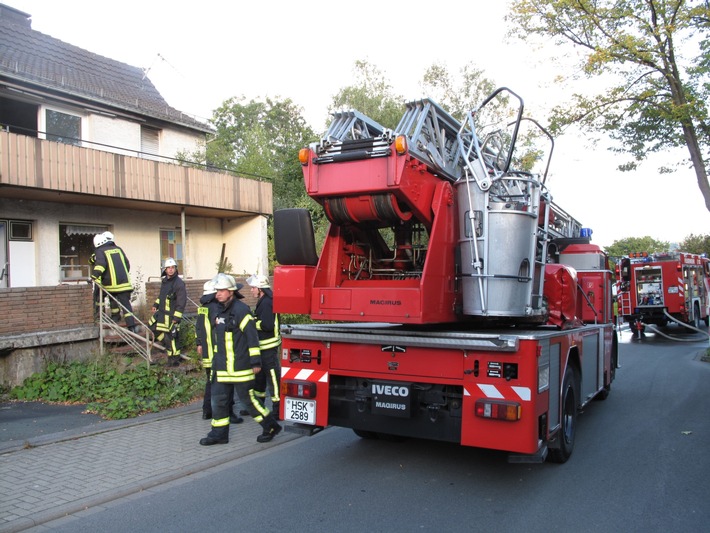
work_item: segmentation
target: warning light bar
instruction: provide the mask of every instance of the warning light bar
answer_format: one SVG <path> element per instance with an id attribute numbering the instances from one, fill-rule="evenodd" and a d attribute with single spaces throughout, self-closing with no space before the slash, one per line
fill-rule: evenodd
<path id="1" fill-rule="evenodd" d="M 484 399 L 478 399 L 475 405 L 475 415 L 482 418 L 487 418 L 500 420 L 513 421 L 520 420 L 522 412 L 522 407 L 518 402 Z"/>
<path id="2" fill-rule="evenodd" d="M 281 382 L 280 393 L 281 391 L 281 396 L 285 396 L 303 398 L 316 398 L 316 383 L 307 381 L 297 380 L 287 380 Z"/>

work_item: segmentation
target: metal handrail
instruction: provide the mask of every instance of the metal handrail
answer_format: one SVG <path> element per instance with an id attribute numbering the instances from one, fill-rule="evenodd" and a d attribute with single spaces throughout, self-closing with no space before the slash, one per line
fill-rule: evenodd
<path id="1" fill-rule="evenodd" d="M 130 346 L 142 357 L 146 360 L 147 364 L 152 363 L 151 353 L 153 347 L 159 348 L 165 350 L 163 346 L 155 342 L 154 334 L 149 327 L 134 315 L 135 323 L 141 326 L 141 334 L 135 333 L 125 328 L 118 325 L 111 317 L 110 312 L 106 311 L 105 301 L 106 295 L 124 313 L 129 311 L 115 297 L 102 286 L 94 281 L 92 281 L 94 290 L 98 289 L 101 296 L 100 305 L 98 306 L 99 314 L 99 337 L 102 356 L 104 352 L 105 342 L 105 331 L 109 330 Z"/>

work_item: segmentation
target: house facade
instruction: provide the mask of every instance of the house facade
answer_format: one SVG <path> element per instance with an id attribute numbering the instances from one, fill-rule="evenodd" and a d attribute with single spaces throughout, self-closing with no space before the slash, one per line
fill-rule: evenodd
<path id="1" fill-rule="evenodd" d="M 186 280 L 207 280 L 216 273 L 218 262 L 224 259 L 235 273 L 268 272 L 266 221 L 272 213 L 272 187 L 270 182 L 232 175 L 176 160 L 177 154 L 191 152 L 203 144 L 211 129 L 208 125 L 169 106 L 142 69 L 94 54 L 32 29 L 30 15 L 0 3 L 0 315 L 14 318 L 0 323 L 0 384 L 15 384 L 41 368 L 42 359 L 69 352 L 85 353 L 96 349 L 97 327 L 84 314 L 85 291 L 91 292 L 89 262 L 95 234 L 109 229 L 130 260 L 137 304 L 145 303 L 146 285 L 159 280 L 163 259 L 174 256 Z M 49 295 L 60 313 L 38 320 L 31 310 Z"/>

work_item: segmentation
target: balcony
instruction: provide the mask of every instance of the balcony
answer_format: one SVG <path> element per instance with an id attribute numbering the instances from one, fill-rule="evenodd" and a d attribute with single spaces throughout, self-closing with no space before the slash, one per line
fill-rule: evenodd
<path id="1" fill-rule="evenodd" d="M 272 183 L 182 165 L 129 156 L 0 131 L 0 195 L 12 198 L 156 211 L 194 216 L 233 218 L 255 214 L 272 215 Z"/>

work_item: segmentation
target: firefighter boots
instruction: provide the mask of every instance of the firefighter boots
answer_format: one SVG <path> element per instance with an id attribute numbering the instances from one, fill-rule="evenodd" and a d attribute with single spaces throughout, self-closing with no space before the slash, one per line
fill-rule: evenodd
<path id="1" fill-rule="evenodd" d="M 239 424 L 244 422 L 244 419 L 241 417 L 237 415 L 233 414 L 231 414 L 229 418 L 230 418 L 230 423 L 233 424 Z"/>
<path id="2" fill-rule="evenodd" d="M 226 427 L 212 428 L 212 429 L 205 438 L 203 438 L 199 441 L 200 445 L 207 446 L 218 444 L 225 444 L 229 442 L 229 426 L 224 426 Z"/>
<path id="3" fill-rule="evenodd" d="M 180 362 L 180 357 L 179 355 L 177 356 L 168 356 L 167 366 L 174 367 L 175 367 L 179 366 Z"/>
<path id="4" fill-rule="evenodd" d="M 278 424 L 271 414 L 266 416 L 260 423 L 263 428 L 263 433 L 257 437 L 257 442 L 262 443 L 270 442 L 282 429 L 282 426 Z"/>

